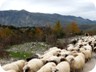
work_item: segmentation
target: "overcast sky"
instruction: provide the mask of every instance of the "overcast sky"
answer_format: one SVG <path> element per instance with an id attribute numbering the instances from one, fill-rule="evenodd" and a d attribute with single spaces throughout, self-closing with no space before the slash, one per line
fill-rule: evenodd
<path id="1" fill-rule="evenodd" d="M 96 0 L 0 0 L 0 10 L 11 10 L 9 9 L 14 10 L 20 10 L 24 9 L 31 12 L 35 12 L 48 13 L 52 13 L 50 14 L 56 13 L 64 15 L 71 15 L 78 16 L 89 19 L 94 20 L 96 20 Z"/>

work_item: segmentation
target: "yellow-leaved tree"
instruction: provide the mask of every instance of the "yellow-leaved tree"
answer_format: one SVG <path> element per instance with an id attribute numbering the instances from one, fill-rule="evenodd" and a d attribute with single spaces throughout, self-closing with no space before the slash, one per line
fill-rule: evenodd
<path id="1" fill-rule="evenodd" d="M 36 27 L 35 32 L 35 38 L 38 40 L 42 40 L 44 34 L 42 30 L 38 27 Z"/>
<path id="2" fill-rule="evenodd" d="M 80 30 L 76 22 L 72 22 L 71 24 L 67 25 L 66 30 L 66 32 L 74 34 L 79 33 L 80 33 Z"/>

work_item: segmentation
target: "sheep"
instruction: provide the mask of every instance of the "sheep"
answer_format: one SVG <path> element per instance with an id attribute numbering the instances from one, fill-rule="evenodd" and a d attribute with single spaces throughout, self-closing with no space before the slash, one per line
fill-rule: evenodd
<path id="1" fill-rule="evenodd" d="M 59 53 L 60 55 L 61 49 L 56 49 L 52 48 L 54 49 L 48 51 L 43 55 L 40 57 L 45 60 L 51 57 L 52 56 L 57 56 Z"/>
<path id="2" fill-rule="evenodd" d="M 52 49 L 46 54 L 50 54 L 57 55 L 61 52 L 61 49 Z"/>
<path id="3" fill-rule="evenodd" d="M 68 52 L 69 51 L 73 50 L 74 46 L 73 44 L 69 44 L 67 48 Z"/>
<path id="4" fill-rule="evenodd" d="M 66 57 L 66 59 L 70 64 L 71 71 L 73 72 L 82 70 L 85 64 L 85 59 L 82 57 L 84 56 L 81 52 L 79 55 L 78 53 L 76 57 L 75 55 L 75 57 L 71 55 Z"/>
<path id="5" fill-rule="evenodd" d="M 13 62 L 9 64 L 4 65 L 1 67 L 5 70 L 11 70 L 11 69 L 16 71 L 17 72 L 21 72 L 23 68 L 26 63 L 26 61 L 24 60 L 19 60 L 14 62 Z"/>
<path id="6" fill-rule="evenodd" d="M 71 54 L 71 51 L 61 51 L 60 55 L 65 57 Z"/>
<path id="7" fill-rule="evenodd" d="M 92 51 L 92 47 L 88 44 L 87 44 L 82 47 L 84 48 Z"/>
<path id="8" fill-rule="evenodd" d="M 6 72 L 1 66 L 0 64 L 0 72 Z"/>
<path id="9" fill-rule="evenodd" d="M 62 49 L 61 52 L 63 52 L 68 51 L 66 49 Z"/>
<path id="10" fill-rule="evenodd" d="M 52 54 L 46 54 L 44 55 L 39 59 L 41 59 L 46 60 L 52 56 L 54 55 Z"/>
<path id="11" fill-rule="evenodd" d="M 77 45 L 79 45 L 83 43 L 84 41 L 81 39 L 80 38 L 76 44 Z"/>
<path id="12" fill-rule="evenodd" d="M 80 48 L 80 52 L 82 52 L 85 56 L 85 62 L 86 62 L 91 59 L 92 55 L 92 51 L 91 50 L 87 50 L 83 48 Z"/>
<path id="13" fill-rule="evenodd" d="M 56 65 L 54 62 L 48 62 L 48 63 L 41 67 L 37 72 L 51 72 L 55 69 Z"/>
<path id="14" fill-rule="evenodd" d="M 7 70 L 9 71 L 5 71 L 8 72 L 17 72 L 14 70 Z"/>
<path id="15" fill-rule="evenodd" d="M 63 61 L 59 63 L 55 68 L 55 70 L 54 68 L 52 72 L 70 72 L 70 65 L 67 61 Z"/>
<path id="16" fill-rule="evenodd" d="M 35 54 L 31 56 L 32 57 L 26 58 L 26 60 L 27 62 L 31 60 L 31 59 L 38 58 L 38 59 L 42 56 L 39 54 Z"/>
<path id="17" fill-rule="evenodd" d="M 58 56 L 52 56 L 45 61 L 49 61 L 48 62 L 52 61 L 56 62 L 56 64 L 60 63 L 63 59 L 64 61 L 64 57 L 62 56 L 56 57 Z"/>
<path id="18" fill-rule="evenodd" d="M 96 52 L 96 47 L 94 47 L 94 52 Z"/>
<path id="19" fill-rule="evenodd" d="M 94 42 L 92 46 L 93 46 L 93 51 L 96 52 L 96 42 Z"/>
<path id="20" fill-rule="evenodd" d="M 2 68 L 0 64 L 0 72 L 17 72 L 14 70 L 9 70 L 7 71 Z"/>
<path id="21" fill-rule="evenodd" d="M 30 60 L 23 68 L 23 72 L 35 72 L 41 68 L 44 64 L 44 61 L 41 59 L 35 59 L 37 58 Z"/>
<path id="22" fill-rule="evenodd" d="M 89 33 L 85 33 L 85 36 L 89 36 Z"/>
<path id="23" fill-rule="evenodd" d="M 49 50 L 45 51 L 44 54 L 48 53 L 49 52 L 61 50 L 62 49 L 60 49 L 57 47 L 51 47 L 53 48 L 49 48 Z"/>
<path id="24" fill-rule="evenodd" d="M 85 61 L 85 55 L 81 52 L 74 51 L 70 54 L 73 55 L 75 57 L 79 55 L 80 56 L 82 56 Z"/>
<path id="25" fill-rule="evenodd" d="M 71 63 L 71 60 L 75 57 L 72 55 L 68 55 L 65 59 L 70 63 Z"/>
<path id="26" fill-rule="evenodd" d="M 81 52 L 77 53 L 77 54 L 83 57 L 85 63 L 85 55 Z"/>
<path id="27" fill-rule="evenodd" d="M 78 56 L 74 58 L 73 65 L 74 63 L 73 68 L 73 69 L 77 69 L 78 70 L 83 69 L 83 68 L 85 64 L 85 58 L 83 54 L 81 53 L 79 54 L 78 55 Z M 77 65 L 78 65 L 78 66 L 77 67 Z"/>
<path id="28" fill-rule="evenodd" d="M 74 45 L 79 41 L 75 39 L 70 42 L 70 43 Z"/>
<path id="29" fill-rule="evenodd" d="M 69 44 L 67 48 L 68 51 L 78 50 L 79 48 L 77 45 L 79 44 L 73 45 L 74 44 Z"/>

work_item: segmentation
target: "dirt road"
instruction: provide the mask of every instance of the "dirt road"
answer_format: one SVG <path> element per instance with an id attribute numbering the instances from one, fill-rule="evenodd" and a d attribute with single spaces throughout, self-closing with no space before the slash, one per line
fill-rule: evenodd
<path id="1" fill-rule="evenodd" d="M 92 55 L 92 59 L 86 63 L 82 72 L 88 72 L 94 68 L 96 63 L 96 53 L 93 53 Z"/>

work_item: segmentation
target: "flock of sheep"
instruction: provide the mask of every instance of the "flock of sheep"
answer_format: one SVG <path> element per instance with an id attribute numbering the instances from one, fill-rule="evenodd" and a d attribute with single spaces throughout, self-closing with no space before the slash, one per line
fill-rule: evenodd
<path id="1" fill-rule="evenodd" d="M 43 55 L 38 54 L 33 56 L 32 57 L 25 60 L 19 60 L 15 62 L 12 62 L 12 63 L 1 66 L 0 67 L 0 72 L 82 72 L 83 69 L 86 62 L 87 63 L 92 57 L 92 51 L 95 51 L 96 49 L 96 36 L 82 36 L 84 37 L 76 38 L 75 38 L 71 40 L 70 44 L 68 44 L 66 49 L 62 49 L 55 47 L 50 48 L 49 50 L 45 51 Z M 93 69 L 93 70 L 89 72 L 94 72 L 94 70 L 96 70 L 96 69 Z"/>

